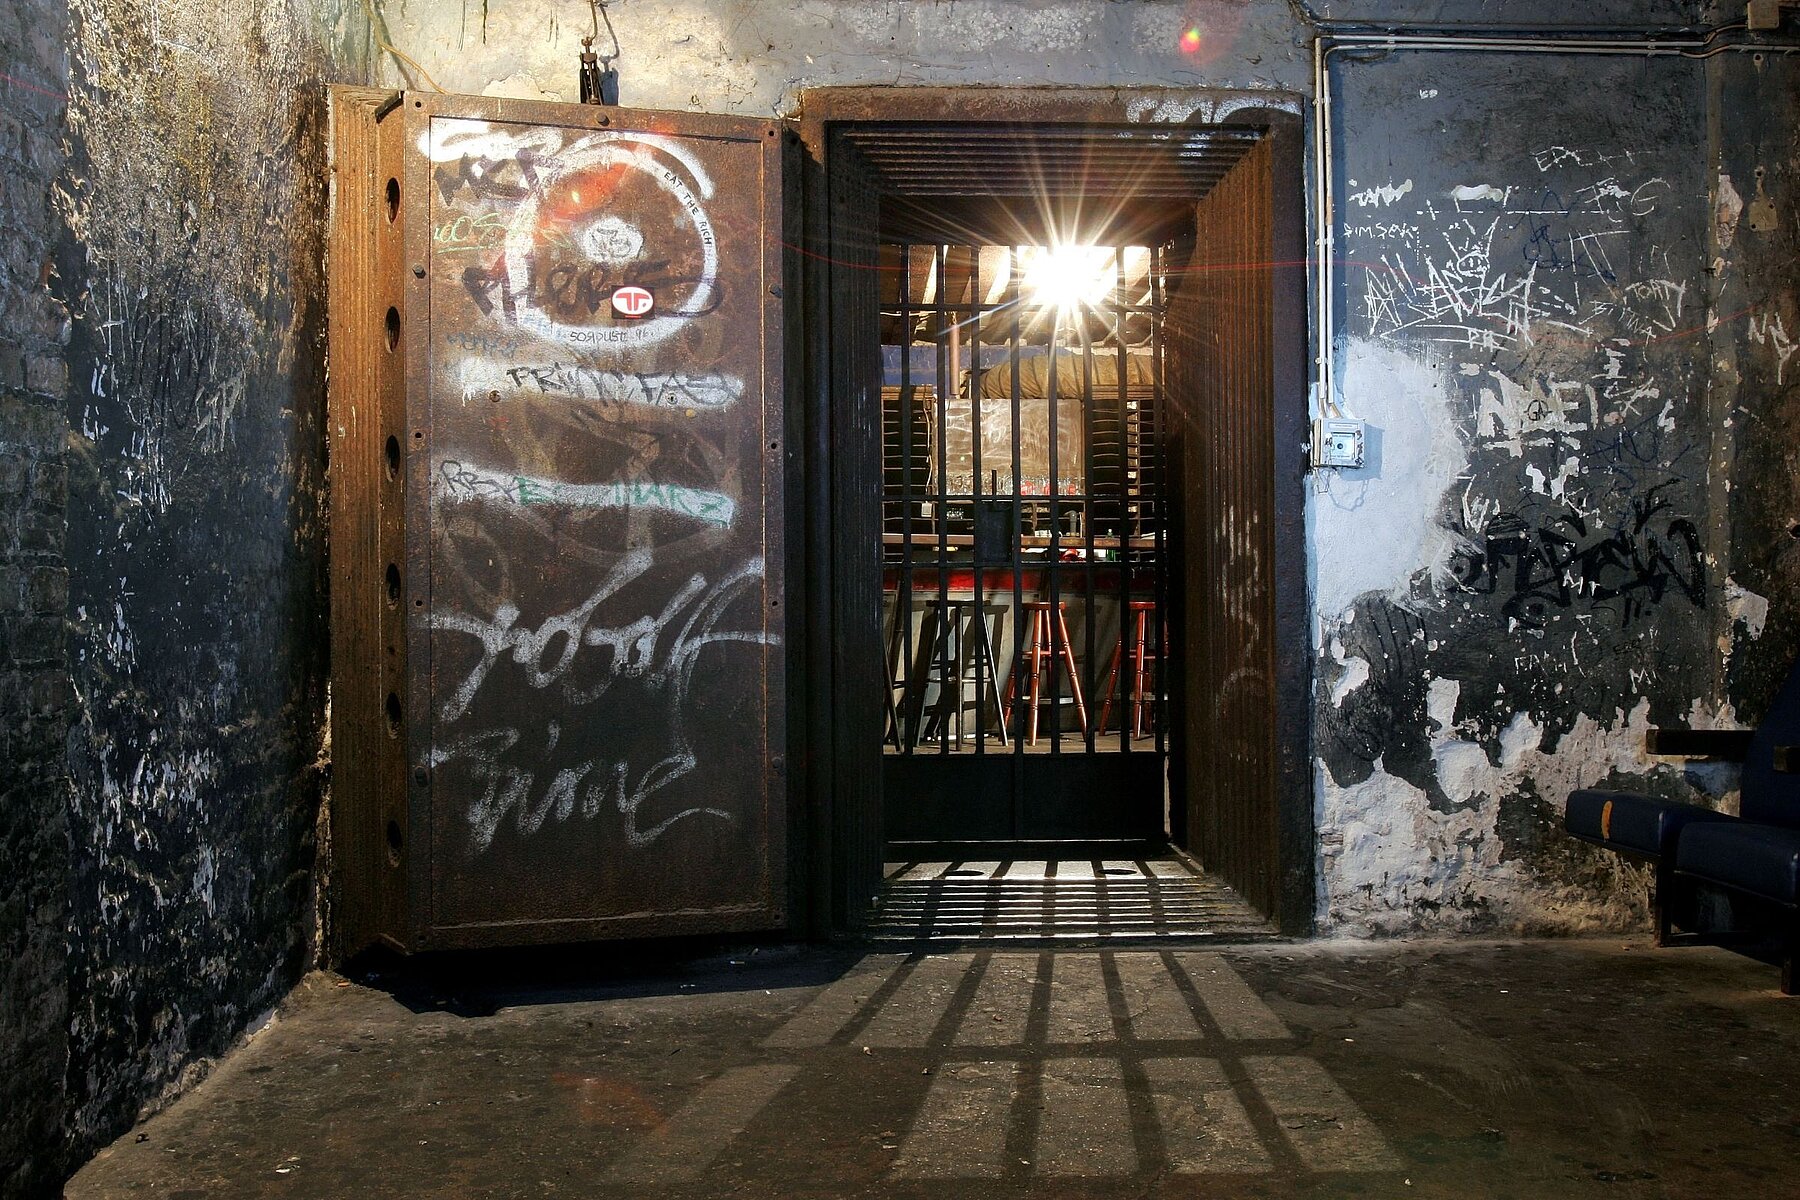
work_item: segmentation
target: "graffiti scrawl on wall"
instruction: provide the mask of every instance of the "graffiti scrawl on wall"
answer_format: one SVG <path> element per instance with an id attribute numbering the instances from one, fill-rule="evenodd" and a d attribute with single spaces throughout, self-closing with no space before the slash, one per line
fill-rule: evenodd
<path id="1" fill-rule="evenodd" d="M 1440 597 L 1492 597 L 1487 614 L 1506 637 L 1532 637 L 1570 617 L 1573 636 L 1600 650 L 1673 598 L 1694 610 L 1708 599 L 1703 527 L 1706 440 L 1693 427 L 1702 379 L 1685 344 L 1705 331 L 1705 315 L 1696 297 L 1697 249 L 1678 225 L 1685 221 L 1667 163 L 1634 147 L 1551 144 L 1533 147 L 1503 171 L 1494 163 L 1480 179 L 1361 183 L 1351 193 L 1366 200 L 1346 220 L 1354 270 L 1346 287 L 1353 346 L 1391 348 L 1432 376 L 1463 463 L 1444 495 L 1437 518 L 1441 559 L 1430 564 L 1431 592 Z"/>
<path id="2" fill-rule="evenodd" d="M 1472 592 L 1504 595 L 1503 617 L 1528 629 L 1543 629 L 1551 613 L 1576 608 L 1610 613 L 1620 628 L 1628 627 L 1667 597 L 1680 595 L 1697 608 L 1705 605 L 1707 572 L 1698 531 L 1690 519 L 1668 516 L 1653 495 L 1633 502 L 1630 517 L 1618 527 L 1599 528 L 1575 511 L 1566 511 L 1535 527 L 1514 513 L 1498 513 L 1486 523 L 1476 545 L 1454 553 L 1451 567 L 1458 584 Z"/>

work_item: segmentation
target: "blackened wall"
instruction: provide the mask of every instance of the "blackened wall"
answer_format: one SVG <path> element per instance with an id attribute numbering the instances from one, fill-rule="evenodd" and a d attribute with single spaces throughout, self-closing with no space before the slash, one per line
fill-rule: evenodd
<path id="1" fill-rule="evenodd" d="M 0 1196 L 41 1194 L 270 1008 L 314 958 L 315 832 L 324 792 L 325 680 L 323 349 L 324 86 L 328 62 L 355 60 L 335 43 L 336 6 L 277 0 L 244 8 L 180 0 L 27 0 L 0 10 L 0 215 L 0 862 Z"/>
<path id="2" fill-rule="evenodd" d="M 1795 72 L 1788 56 L 1731 52 L 1707 58 L 1445 52 L 1346 53 L 1335 69 L 1337 367 L 1345 401 L 1375 426 L 1370 466 L 1332 478 L 1314 502 L 1312 544 L 1320 642 L 1316 731 L 1322 923 L 1342 931 L 1582 927 L 1643 920 L 1644 871 L 1562 836 L 1561 801 L 1574 786 L 1626 787 L 1731 809 L 1735 775 L 1643 754 L 1648 727 L 1754 723 L 1795 658 L 1797 630 L 1796 471 L 1785 431 L 1793 427 Z"/>
<path id="3" fill-rule="evenodd" d="M 70 742 L 70 1134 L 78 1151 L 116 1135 L 194 1059 L 218 1052 L 284 993 L 311 960 L 314 839 L 325 706 L 322 219 L 326 184 L 322 13 L 296 0 L 241 7 L 196 1 L 77 0 L 72 6 L 69 132 L 63 187 L 62 287 L 74 314 L 70 343 L 69 648 L 77 704 Z"/>
<path id="4" fill-rule="evenodd" d="M 1796 294 L 1800 257 L 1800 68 L 1791 56 L 1735 54 L 1710 60 L 1707 146 L 1715 171 L 1709 182 L 1709 275 L 1718 322 L 1711 340 L 1714 407 L 1720 417 L 1715 444 L 1715 478 L 1734 482 L 1717 501 L 1726 518 L 1723 534 L 1733 582 L 1725 596 L 1727 625 L 1720 646 L 1726 662 L 1725 696 L 1742 714 L 1753 715 L 1766 705 L 1800 647 L 1800 462 L 1793 447 L 1800 427 L 1800 298 Z"/>
<path id="5" fill-rule="evenodd" d="M 64 744 L 69 718 L 63 618 L 67 583 L 64 554 L 66 315 L 46 284 L 57 225 L 50 189 L 61 159 L 67 66 L 64 47 L 67 14 L 60 0 L 23 0 L 0 7 L 0 1115 L 0 1196 L 25 1195 L 53 1186 L 60 1174 L 67 1040 L 65 928 L 68 896 L 69 834 Z"/>

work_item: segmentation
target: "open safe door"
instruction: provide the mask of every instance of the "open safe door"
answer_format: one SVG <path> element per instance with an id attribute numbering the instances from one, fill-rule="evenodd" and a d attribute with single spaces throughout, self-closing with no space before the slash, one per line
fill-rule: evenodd
<path id="1" fill-rule="evenodd" d="M 334 840 L 339 945 L 348 953 L 380 940 L 404 951 L 781 927 L 785 920 L 782 563 L 782 134 L 767 120 L 342 88 L 333 93 L 334 173 L 330 275 Z"/>

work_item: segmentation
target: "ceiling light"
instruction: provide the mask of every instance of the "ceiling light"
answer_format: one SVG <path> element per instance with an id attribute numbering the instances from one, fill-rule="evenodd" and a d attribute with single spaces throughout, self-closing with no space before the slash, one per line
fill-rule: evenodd
<path id="1" fill-rule="evenodd" d="M 1027 248 L 1023 270 L 1023 283 L 1037 306 L 1054 309 L 1061 313 L 1071 313 L 1084 306 L 1093 306 L 1105 298 L 1114 281 L 1114 252 L 1111 248 L 1074 244 L 1062 244 L 1057 246 Z"/>

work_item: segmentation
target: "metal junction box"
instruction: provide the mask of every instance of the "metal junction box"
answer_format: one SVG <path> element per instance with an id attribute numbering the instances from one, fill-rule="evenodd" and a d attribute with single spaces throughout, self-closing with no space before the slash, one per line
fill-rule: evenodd
<path id="1" fill-rule="evenodd" d="M 334 93 L 330 288 L 330 427 L 335 909 L 344 952 L 382 941 L 404 951 L 779 927 L 785 919 L 782 550 L 781 130 L 765 120 L 341 88 Z"/>

